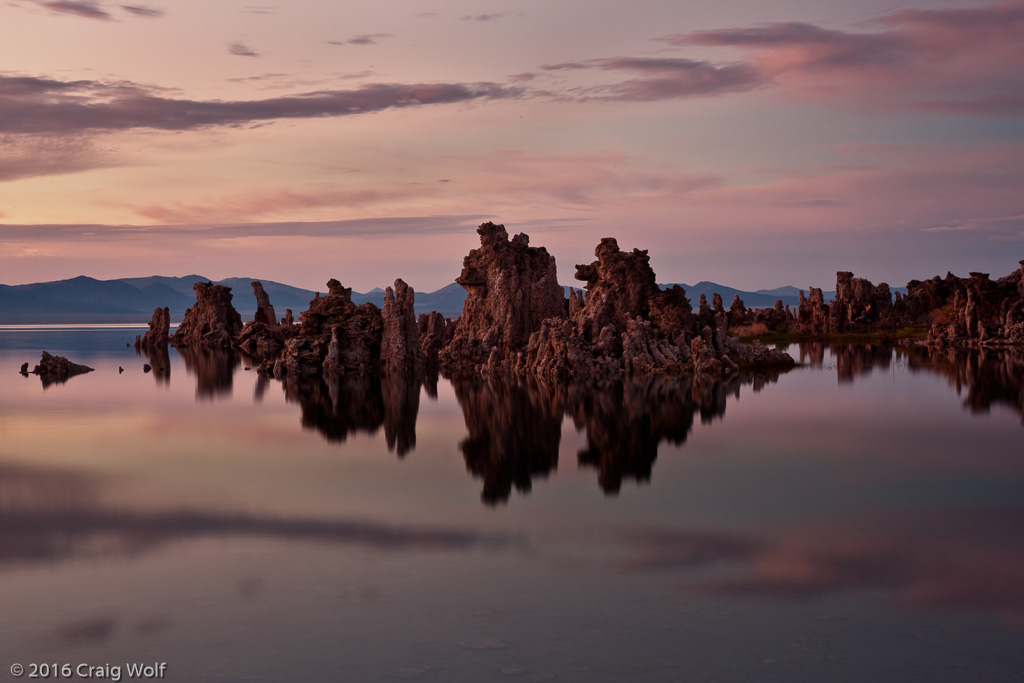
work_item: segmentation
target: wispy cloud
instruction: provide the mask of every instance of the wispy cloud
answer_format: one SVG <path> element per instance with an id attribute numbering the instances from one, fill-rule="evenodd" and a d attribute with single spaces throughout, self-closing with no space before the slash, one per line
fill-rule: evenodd
<path id="1" fill-rule="evenodd" d="M 0 182 L 35 176 L 67 174 L 105 166 L 112 165 L 113 161 L 87 138 L 83 136 L 68 136 L 52 137 L 0 135 L 0 146 L 4 151 L 0 158 Z"/>
<path id="2" fill-rule="evenodd" d="M 233 43 L 229 45 L 228 50 L 233 55 L 249 57 L 260 57 L 259 53 L 242 43 Z"/>
<path id="3" fill-rule="evenodd" d="M 651 101 L 712 95 L 750 90 L 764 85 L 766 80 L 759 71 L 746 64 L 715 65 L 709 62 L 678 58 L 652 58 L 615 57 L 575 62 L 548 64 L 541 67 L 544 71 L 562 71 L 592 69 L 633 73 L 639 77 L 613 84 L 581 88 L 575 91 L 576 98 L 585 99 L 600 99 L 626 101 Z"/>
<path id="4" fill-rule="evenodd" d="M 61 81 L 45 78 L 0 75 L 0 133 L 52 134 L 144 128 L 167 130 L 185 130 L 213 126 L 235 126 L 276 119 L 350 116 L 393 108 L 519 97 L 522 91 L 492 83 L 470 83 L 368 84 L 352 90 L 322 90 L 261 100 L 235 101 L 175 99 L 156 95 L 153 88 L 125 82 L 113 83 L 98 81 Z"/>
<path id="5" fill-rule="evenodd" d="M 165 223 L 220 223 L 240 219 L 251 220 L 279 214 L 291 214 L 306 209 L 337 206 L 349 208 L 360 207 L 394 201 L 412 196 L 426 194 L 426 189 L 407 188 L 384 190 L 360 188 L 312 191 L 279 190 L 270 192 L 264 191 L 247 192 L 193 203 L 156 204 L 139 207 L 136 212 L 144 218 Z"/>
<path id="6" fill-rule="evenodd" d="M 482 14 L 470 15 L 464 15 L 462 18 L 463 21 L 488 22 L 496 21 L 507 15 L 507 13 L 480 13 Z"/>
<path id="7" fill-rule="evenodd" d="M 92 0 L 53 0 L 41 1 L 37 0 L 36 4 L 53 12 L 63 14 L 67 14 L 91 19 L 104 20 L 113 20 L 113 17 Z"/>
<path id="8" fill-rule="evenodd" d="M 375 33 L 371 34 L 360 34 L 346 40 L 338 41 L 327 41 L 331 44 L 336 45 L 370 45 L 377 44 L 378 40 L 385 38 L 393 37 L 392 34 L 386 33 Z"/>
<path id="9" fill-rule="evenodd" d="M 121 9 L 137 16 L 153 18 L 160 17 L 166 13 L 163 10 L 139 5 L 121 5 Z"/>

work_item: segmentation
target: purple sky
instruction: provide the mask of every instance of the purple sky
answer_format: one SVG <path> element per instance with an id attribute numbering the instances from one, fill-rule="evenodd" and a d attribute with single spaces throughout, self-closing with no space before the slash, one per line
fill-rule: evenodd
<path id="1" fill-rule="evenodd" d="M 837 269 L 896 285 L 952 270 L 1008 274 L 1024 254 L 1024 2 L 759 0 L 497 2 L 371 0 L 264 3 L 182 0 L 125 5 L 97 0 L 0 0 L 0 46 L 0 283 L 15 284 L 85 275 L 108 278 L 157 274 L 259 277 L 319 290 L 331 276 L 362 292 L 402 277 L 418 290 L 433 290 L 454 280 L 483 220 L 499 221 L 555 254 L 562 282 L 573 284 L 574 263 L 589 262 L 600 237 L 615 236 L 623 248 L 649 248 L 660 282 L 712 280 L 747 289 L 787 285 L 832 287 Z"/>

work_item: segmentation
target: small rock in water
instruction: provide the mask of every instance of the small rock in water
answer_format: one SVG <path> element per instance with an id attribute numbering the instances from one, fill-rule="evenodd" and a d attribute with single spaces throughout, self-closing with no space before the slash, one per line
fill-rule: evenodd
<path id="1" fill-rule="evenodd" d="M 26 376 L 30 373 L 28 373 L 29 363 L 27 362 L 21 366 L 20 373 Z"/>
<path id="2" fill-rule="evenodd" d="M 152 368 L 148 363 L 143 366 L 144 373 L 149 373 L 152 369 Z"/>
<path id="3" fill-rule="evenodd" d="M 73 376 L 93 371 L 93 368 L 71 362 L 66 357 L 54 356 L 43 350 L 40 363 L 33 368 L 32 373 L 40 376 L 45 385 L 49 383 L 58 382 L 62 383 Z M 26 363 L 22 369 L 28 368 Z"/>
<path id="4" fill-rule="evenodd" d="M 119 367 L 119 374 L 120 374 L 124 372 L 124 368 L 120 366 Z"/>

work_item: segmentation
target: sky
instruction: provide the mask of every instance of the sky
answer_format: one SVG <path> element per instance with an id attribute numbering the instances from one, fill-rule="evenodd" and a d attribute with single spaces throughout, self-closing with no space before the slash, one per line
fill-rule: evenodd
<path id="1" fill-rule="evenodd" d="M 101 278 L 199 274 L 212 278 L 257 277 L 320 291 L 332 276 L 359 292 L 388 285 L 399 276 L 419 291 L 432 291 L 454 281 L 483 221 L 499 222 L 555 255 L 561 282 L 574 285 L 574 264 L 590 262 L 599 239 L 611 235 L 626 249 L 648 249 L 660 283 L 711 280 L 738 288 L 833 287 L 837 269 L 896 286 L 952 271 L 1009 274 L 1024 254 L 1024 0 L 989 1 L 805 0 L 346 0 L 145 0 L 145 4 L 84 0 L 0 0 L 0 284 L 20 284 L 86 275 Z"/>

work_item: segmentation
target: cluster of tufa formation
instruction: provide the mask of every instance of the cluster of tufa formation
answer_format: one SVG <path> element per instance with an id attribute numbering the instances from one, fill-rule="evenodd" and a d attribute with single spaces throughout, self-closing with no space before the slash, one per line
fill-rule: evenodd
<path id="1" fill-rule="evenodd" d="M 913 280 L 907 283 L 907 295 L 892 294 L 886 282 L 876 285 L 843 271 L 837 273 L 836 298 L 829 304 L 825 304 L 822 291 L 812 287 L 808 297 L 801 291 L 797 318 L 783 321 L 791 332 L 823 336 L 853 333 L 883 333 L 891 335 L 901 328 L 916 328 L 926 335 L 924 341 L 930 345 L 964 347 L 991 346 L 1015 346 L 1024 344 L 1024 260 L 1019 269 L 995 281 L 983 273 L 971 273 L 968 278 L 959 278 L 950 273 L 924 281 Z M 778 330 L 778 321 L 769 321 L 768 330 Z"/>
<path id="2" fill-rule="evenodd" d="M 991 281 L 988 274 L 970 273 L 970 278 L 956 278 L 949 273 L 944 280 L 937 277 L 925 282 L 911 281 L 908 285 L 908 294 L 897 305 L 906 320 L 922 323 L 930 323 L 929 341 L 938 345 L 962 346 L 1019 345 L 1024 344 L 1024 260 L 1018 270 L 995 281 Z"/>
<path id="3" fill-rule="evenodd" d="M 400 279 L 387 289 L 382 310 L 371 303 L 353 304 L 350 290 L 333 278 L 324 297 L 318 293 L 296 325 L 289 314 L 279 321 L 260 282 L 251 283 L 257 300 L 256 318 L 243 327 L 226 286 L 196 283 L 197 301 L 171 339 L 176 346 L 234 347 L 260 359 L 260 373 L 277 377 L 307 378 L 365 374 L 412 375 L 440 370 L 449 375 L 475 374 L 536 375 L 555 380 L 686 373 L 725 374 L 744 368 L 793 366 L 792 357 L 761 345 L 743 346 L 727 332 L 733 317 L 747 314 L 740 301 L 727 313 L 716 295 L 713 309 L 702 299 L 701 311 L 694 316 L 684 290 L 677 286 L 663 291 L 657 284 L 646 250 L 621 251 L 615 239 L 605 237 L 596 248 L 597 261 L 577 267 L 576 278 L 586 283 L 586 291 L 571 291 L 567 300 L 558 281 L 555 260 L 543 247 L 531 247 L 525 233 L 509 238 L 504 226 L 488 222 L 477 228 L 482 245 L 467 255 L 458 281 L 467 291 L 462 315 L 453 322 L 435 312 L 415 317 L 413 289 Z M 166 338 L 166 322 L 155 313 L 150 332 L 138 343 L 148 348 L 151 339 Z"/>
<path id="4" fill-rule="evenodd" d="M 603 238 L 595 251 L 596 262 L 577 266 L 576 278 L 586 283 L 586 292 L 571 290 L 567 301 L 557 283 L 554 261 L 545 250 L 528 247 L 528 238 L 521 234 L 509 240 L 503 226 L 486 223 L 479 228 L 482 246 L 468 255 L 459 281 L 468 291 L 465 309 L 456 326 L 452 342 L 441 353 L 441 365 L 448 373 L 533 374 L 552 380 L 693 372 L 715 374 L 732 372 L 742 367 L 792 366 L 794 361 L 786 354 L 757 345 L 742 346 L 726 332 L 730 322 L 718 298 L 718 310 L 694 316 L 683 288 L 659 289 L 646 250 L 621 251 L 615 239 Z M 518 308 L 529 301 L 533 306 L 525 312 Z"/>

